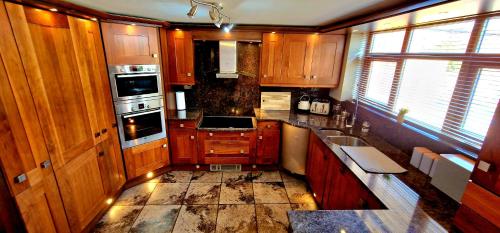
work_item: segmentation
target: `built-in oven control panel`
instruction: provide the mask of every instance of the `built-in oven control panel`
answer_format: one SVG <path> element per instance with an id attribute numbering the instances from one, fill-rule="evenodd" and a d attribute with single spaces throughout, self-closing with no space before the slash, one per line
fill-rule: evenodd
<path id="1" fill-rule="evenodd" d="M 157 109 L 163 107 L 163 98 L 158 98 L 154 99 L 143 99 L 139 100 L 127 101 L 116 102 L 115 105 L 116 109 L 116 113 L 117 115 L 130 113 L 136 112 L 145 111 L 153 109 Z"/>
<path id="2" fill-rule="evenodd" d="M 119 65 L 115 66 L 111 66 L 110 69 L 112 73 L 117 74 L 121 74 L 140 73 L 151 73 L 158 72 L 159 70 L 159 66 L 157 65 Z"/>

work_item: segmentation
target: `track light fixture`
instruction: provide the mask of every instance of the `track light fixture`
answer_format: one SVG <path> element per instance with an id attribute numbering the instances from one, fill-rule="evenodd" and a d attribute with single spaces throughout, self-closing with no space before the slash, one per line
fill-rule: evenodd
<path id="1" fill-rule="evenodd" d="M 216 27 L 221 28 L 222 25 L 225 17 L 227 20 L 227 25 L 223 27 L 224 32 L 229 32 L 234 26 L 235 25 L 231 23 L 230 17 L 229 17 L 223 13 L 222 12 L 223 9 L 222 4 L 220 4 L 213 2 L 207 2 L 199 0 L 190 0 L 191 6 L 191 8 L 187 14 L 188 18 L 193 18 L 196 14 L 198 5 L 202 5 L 209 6 L 210 8 L 208 13 L 211 20 L 214 24 Z"/>

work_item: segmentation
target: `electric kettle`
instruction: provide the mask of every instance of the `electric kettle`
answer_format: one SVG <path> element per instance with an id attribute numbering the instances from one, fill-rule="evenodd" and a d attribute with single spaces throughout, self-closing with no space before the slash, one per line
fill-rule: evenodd
<path id="1" fill-rule="evenodd" d="M 300 110 L 309 111 L 310 109 L 310 97 L 308 95 L 304 95 L 299 98 L 298 109 Z"/>

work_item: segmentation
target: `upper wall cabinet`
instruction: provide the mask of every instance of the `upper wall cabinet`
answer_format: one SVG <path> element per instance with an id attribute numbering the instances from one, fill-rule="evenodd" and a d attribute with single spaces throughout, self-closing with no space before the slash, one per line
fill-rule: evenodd
<path id="1" fill-rule="evenodd" d="M 305 34 L 274 34 L 264 33 L 261 57 L 261 64 L 260 85 L 265 86 L 311 87 L 321 87 L 332 88 L 337 86 L 339 80 L 345 39 L 343 35 L 327 35 Z"/>
<path id="2" fill-rule="evenodd" d="M 194 68 L 194 55 L 193 46 L 192 33 L 188 31 L 176 31 L 167 32 L 168 59 L 169 69 L 169 78 L 170 84 L 177 85 L 195 85 Z"/>
<path id="3" fill-rule="evenodd" d="M 159 55 L 158 28 L 150 27 L 110 23 L 102 23 L 102 29 L 106 52 L 108 65 L 133 64 L 159 64 Z"/>

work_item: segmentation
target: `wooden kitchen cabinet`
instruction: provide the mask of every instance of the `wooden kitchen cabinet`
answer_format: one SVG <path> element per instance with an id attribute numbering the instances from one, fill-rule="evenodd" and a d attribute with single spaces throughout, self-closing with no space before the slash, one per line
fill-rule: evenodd
<path id="1" fill-rule="evenodd" d="M 318 204 L 322 205 L 323 201 L 324 191 L 327 172 L 328 167 L 328 163 L 331 159 L 327 153 L 328 148 L 327 148 L 313 132 L 310 137 L 309 142 L 308 154 L 306 162 L 306 178 L 312 190 L 314 198 Z"/>
<path id="2" fill-rule="evenodd" d="M 204 164 L 255 164 L 256 144 L 256 131 L 243 131 L 239 132 L 229 131 L 223 132 L 225 131 L 198 131 L 198 149 L 199 163 Z"/>
<path id="3" fill-rule="evenodd" d="M 166 138 L 162 139 L 126 149 L 123 151 L 128 180 L 132 179 L 138 176 L 143 175 L 149 172 L 160 168 L 169 165 L 169 156 L 168 143 Z"/>
<path id="4" fill-rule="evenodd" d="M 345 36 L 341 35 L 292 34 L 264 34 L 261 56 L 261 63 L 260 86 L 267 86 L 306 87 L 319 87 L 332 88 L 337 86 L 340 78 Z"/>
<path id="5" fill-rule="evenodd" d="M 280 142 L 281 136 L 280 123 L 275 121 L 262 121 L 257 123 L 257 143 L 256 164 L 278 164 L 280 148 Z"/>
<path id="6" fill-rule="evenodd" d="M 101 23 L 108 65 L 121 65 L 128 64 L 126 65 L 143 64 L 160 64 L 159 51 L 159 39 L 158 28 L 114 23 Z"/>
<path id="7" fill-rule="evenodd" d="M 109 138 L 97 146 L 99 167 L 104 190 L 104 192 L 108 197 L 114 195 L 122 186 L 126 180 L 123 171 L 120 167 L 123 167 L 123 161 L 120 159 L 121 155 L 117 156 L 116 154 L 114 142 L 112 138 Z"/>
<path id="8" fill-rule="evenodd" d="M 283 44 L 283 34 L 279 33 L 263 33 L 262 40 L 262 44 L 260 66 L 260 85 L 271 85 L 277 83 L 283 83 L 281 72 L 282 66 Z"/>
<path id="9" fill-rule="evenodd" d="M 194 55 L 192 35 L 190 31 L 177 30 L 173 31 L 167 31 L 167 39 L 169 71 L 169 80 L 170 84 L 175 85 L 195 85 L 194 64 Z"/>
<path id="10" fill-rule="evenodd" d="M 198 164 L 197 138 L 197 133 L 196 129 L 180 128 L 170 128 L 169 133 L 171 145 L 172 155 L 172 164 Z"/>

